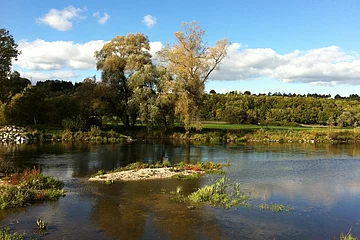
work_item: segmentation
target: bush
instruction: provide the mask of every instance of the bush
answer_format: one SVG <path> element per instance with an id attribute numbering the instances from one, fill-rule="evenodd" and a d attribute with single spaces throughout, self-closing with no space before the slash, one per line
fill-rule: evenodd
<path id="1" fill-rule="evenodd" d="M 64 129 L 69 130 L 84 130 L 86 127 L 86 120 L 81 117 L 82 116 L 76 116 L 78 117 L 63 119 L 62 121 L 62 125 Z"/>
<path id="2" fill-rule="evenodd" d="M 93 138 L 97 137 L 101 135 L 101 131 L 99 126 L 97 126 L 93 125 L 93 127 L 92 125 L 89 133 L 90 137 Z"/>
<path id="3" fill-rule="evenodd" d="M 62 130 L 61 139 L 64 141 L 72 141 L 73 139 L 73 134 L 71 130 L 67 129 L 63 131 Z"/>

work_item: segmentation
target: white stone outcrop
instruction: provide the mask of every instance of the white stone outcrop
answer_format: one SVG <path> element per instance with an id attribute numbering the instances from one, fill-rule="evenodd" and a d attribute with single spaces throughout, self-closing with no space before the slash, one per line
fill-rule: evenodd
<path id="1" fill-rule="evenodd" d="M 27 133 L 27 132 L 26 128 L 17 126 L 2 126 L 4 127 L 0 127 L 0 143 L 3 144 L 24 144 L 29 143 L 32 139 L 31 135 Z"/>

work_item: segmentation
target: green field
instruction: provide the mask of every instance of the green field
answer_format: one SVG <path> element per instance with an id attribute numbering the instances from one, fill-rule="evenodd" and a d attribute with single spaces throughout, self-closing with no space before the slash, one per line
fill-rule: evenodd
<path id="1" fill-rule="evenodd" d="M 203 123 L 203 129 L 215 129 L 236 130 L 241 130 L 252 129 L 256 130 L 256 129 L 277 130 L 322 130 L 329 129 L 325 127 L 311 126 L 265 126 L 261 125 L 241 124 L 235 124 L 219 123 L 213 122 L 215 123 Z"/>

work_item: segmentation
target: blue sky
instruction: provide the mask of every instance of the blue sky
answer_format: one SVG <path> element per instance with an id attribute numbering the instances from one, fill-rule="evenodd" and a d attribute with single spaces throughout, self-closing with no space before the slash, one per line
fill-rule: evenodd
<path id="1" fill-rule="evenodd" d="M 25 77 L 31 78 L 33 82 L 49 79 L 62 79 L 76 82 L 95 74 L 100 78 L 100 72 L 96 72 L 93 52 L 100 49 L 105 42 L 118 35 L 125 35 L 131 32 L 142 32 L 149 37 L 153 53 L 167 43 L 173 43 L 175 39 L 173 33 L 179 30 L 182 22 L 197 21 L 206 32 L 205 41 L 212 45 L 219 39 L 226 37 L 233 44 L 229 47 L 228 56 L 223 62 L 219 71 L 215 72 L 206 84 L 206 91 L 213 89 L 218 92 L 223 92 L 235 90 L 243 92 L 248 90 L 254 93 L 282 92 L 291 93 L 317 93 L 346 96 L 352 93 L 360 94 L 360 0 L 284 0 L 272 1 L 264 0 L 242 1 L 143 1 L 67 1 L 23 1 L 13 0 L 3 2 L 0 11 L 0 28 L 7 28 L 18 43 L 22 53 L 13 67 Z"/>

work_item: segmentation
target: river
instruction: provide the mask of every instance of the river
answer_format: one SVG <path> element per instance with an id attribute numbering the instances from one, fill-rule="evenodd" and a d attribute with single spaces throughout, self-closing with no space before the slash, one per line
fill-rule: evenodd
<path id="1" fill-rule="evenodd" d="M 40 218 L 48 222 L 48 232 L 39 239 L 227 239 L 334 239 L 338 239 L 341 232 L 347 233 L 351 229 L 353 235 L 360 237 L 360 149 L 357 145 L 272 144 L 218 145 L 211 146 L 165 143 L 161 142 L 135 142 L 123 144 L 97 145 L 86 143 L 61 143 L 34 145 L 16 145 L 9 147 L 0 147 L 0 156 L 18 168 L 39 166 L 44 174 L 54 176 L 65 182 L 66 197 L 61 198 L 57 201 L 37 204 L 21 209 L 0 210 L 0 226 L 10 228 L 20 233 L 33 234 L 36 220 Z M 173 179 L 115 183 L 110 185 L 86 181 L 88 177 L 100 170 L 109 170 L 137 161 L 157 162 L 164 156 L 172 163 L 183 162 L 211 161 L 225 163 L 230 162 L 230 167 L 224 169 L 230 181 L 240 183 L 243 192 L 251 196 L 253 208 L 238 208 L 226 209 L 204 205 L 190 210 L 186 204 L 172 201 L 170 191 L 175 190 L 178 185 L 183 186 L 184 194 L 188 194 L 220 177 L 216 175 L 207 175 L 197 180 L 183 181 Z M 261 203 L 277 203 L 291 206 L 295 210 L 290 212 L 273 212 L 258 209 Z"/>

